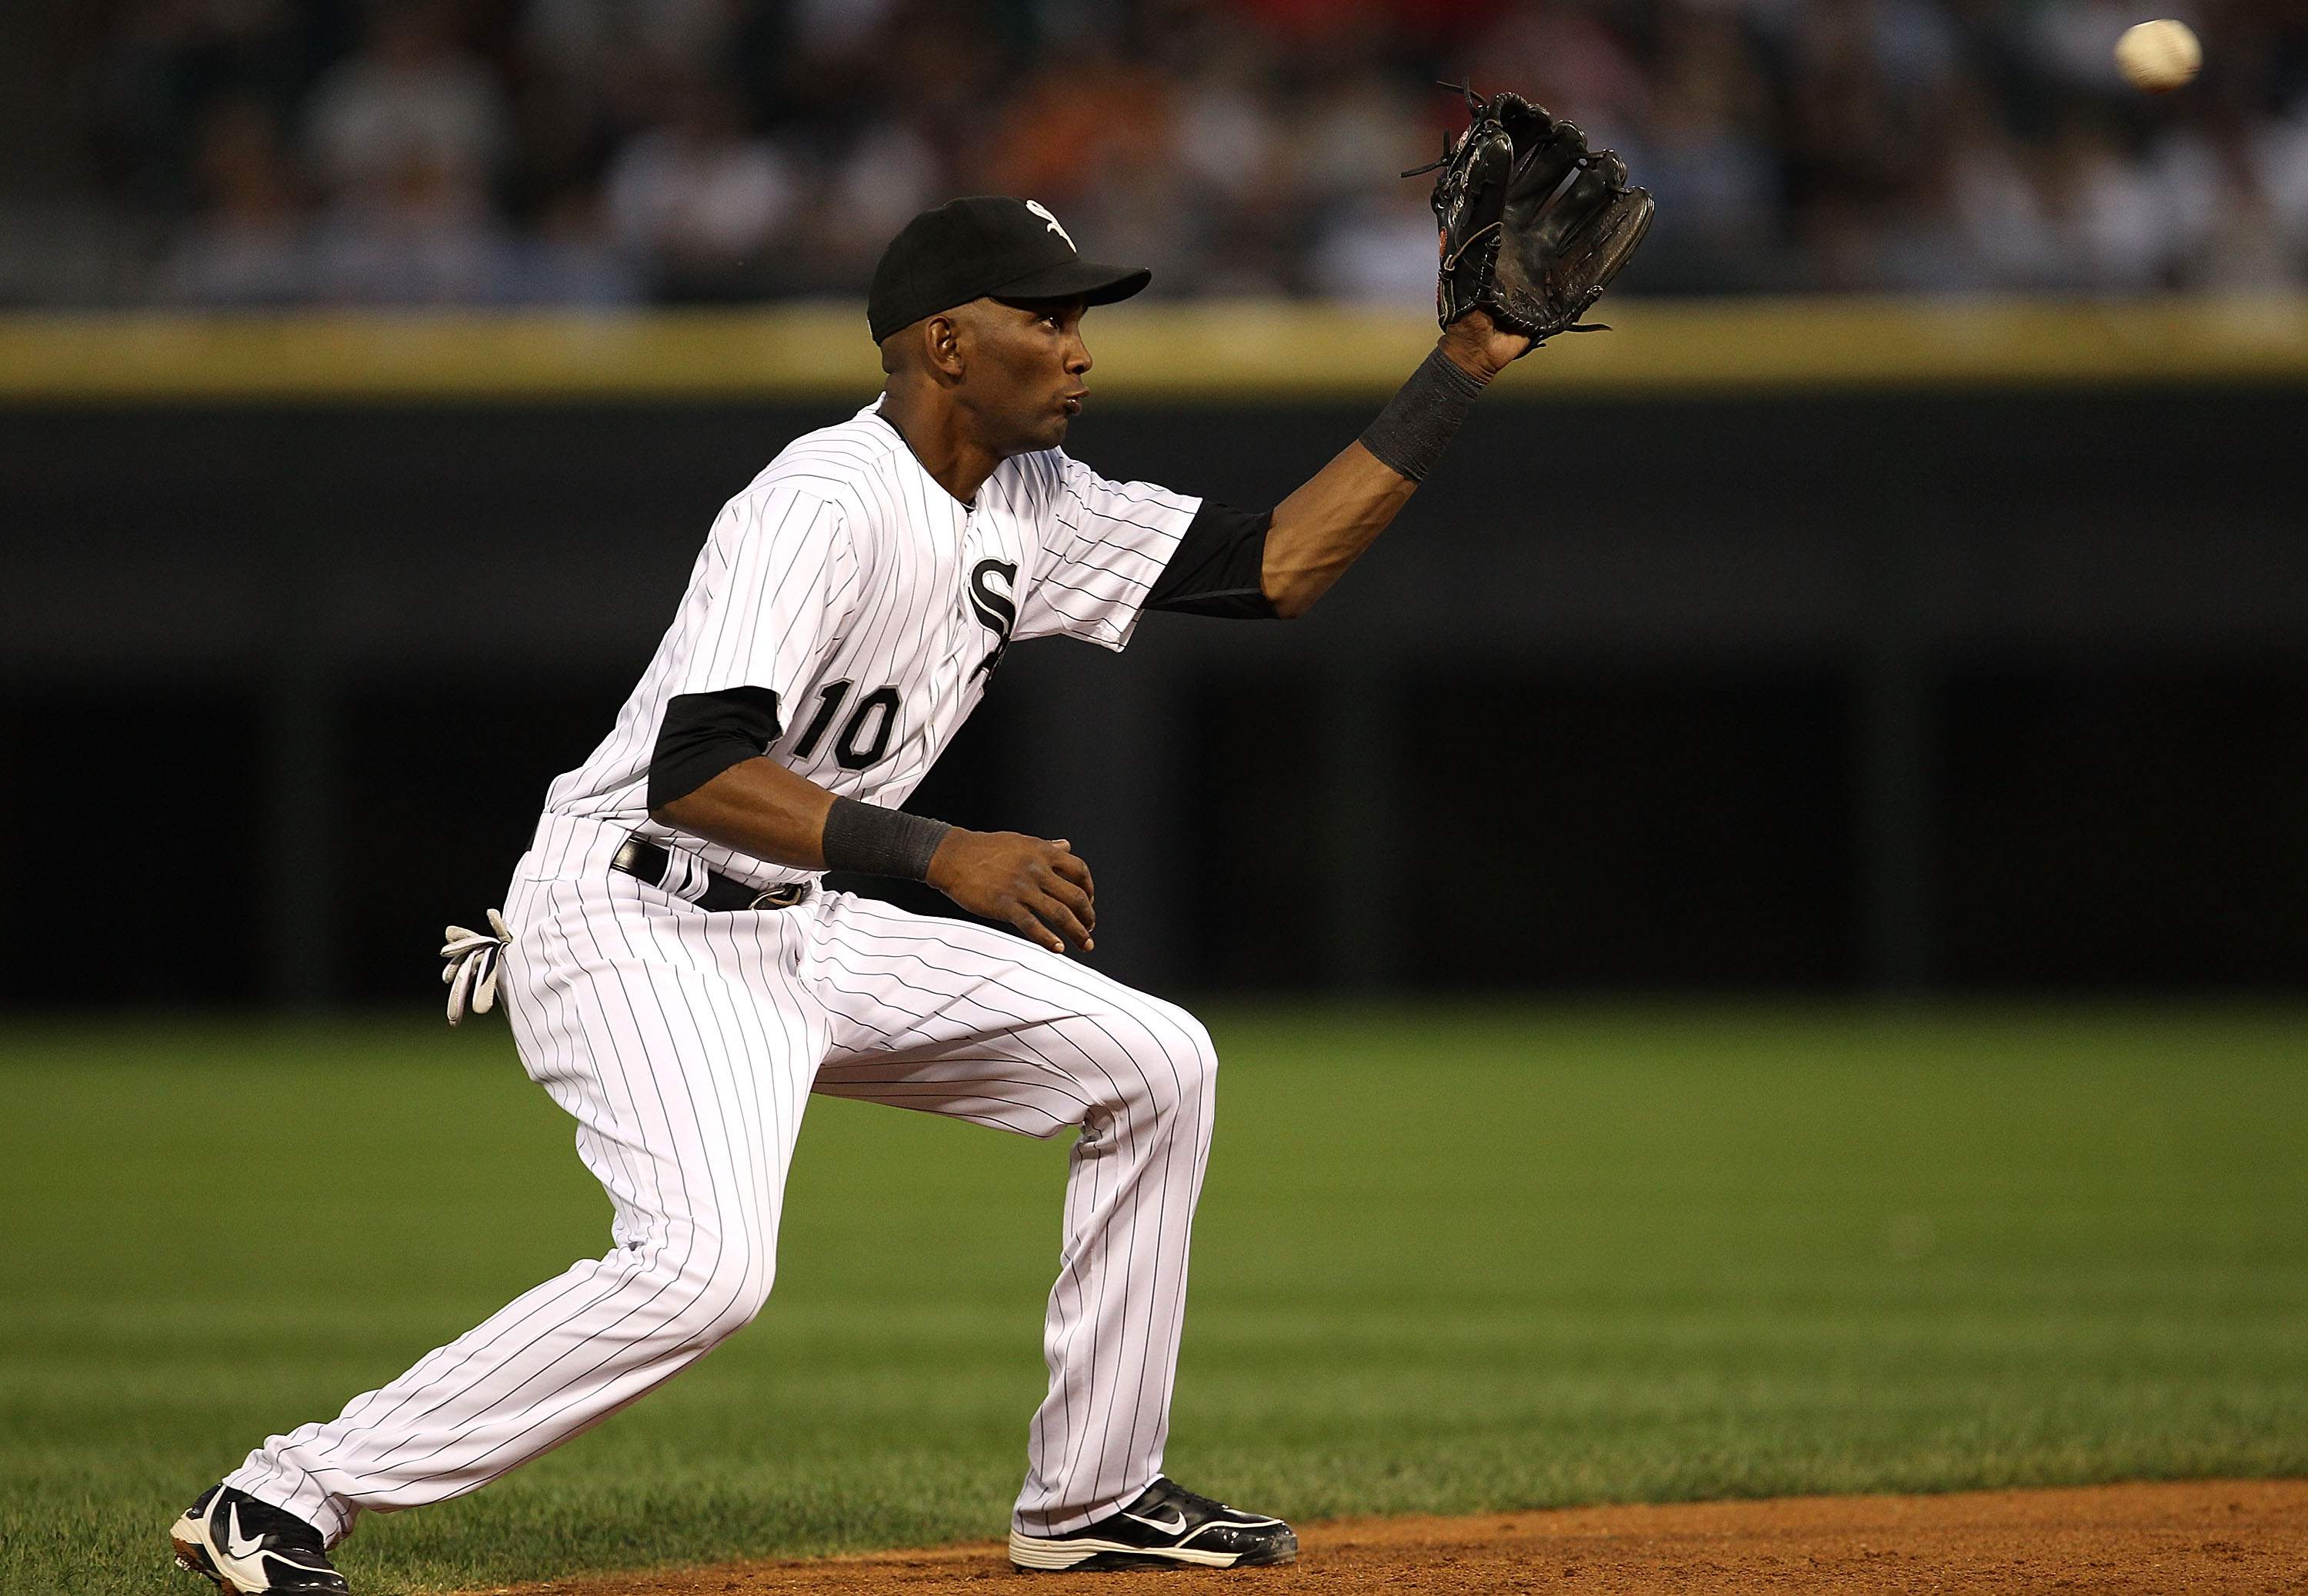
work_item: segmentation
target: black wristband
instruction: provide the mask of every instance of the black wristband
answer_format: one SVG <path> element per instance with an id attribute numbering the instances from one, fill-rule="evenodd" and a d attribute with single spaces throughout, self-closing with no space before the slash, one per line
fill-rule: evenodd
<path id="1" fill-rule="evenodd" d="M 1435 465 L 1486 384 L 1462 369 L 1437 348 L 1425 360 L 1358 440 L 1364 447 L 1384 465 L 1411 481 L 1423 481 Z"/>
<path id="2" fill-rule="evenodd" d="M 920 881 L 926 881 L 931 862 L 951 826 L 937 820 L 836 795 L 824 822 L 822 847 L 828 869 Z"/>

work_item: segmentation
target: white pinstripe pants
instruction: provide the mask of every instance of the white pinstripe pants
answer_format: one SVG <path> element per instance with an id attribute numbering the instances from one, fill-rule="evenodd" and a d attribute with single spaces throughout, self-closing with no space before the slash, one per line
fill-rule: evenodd
<path id="1" fill-rule="evenodd" d="M 1009 935 L 833 893 L 783 911 L 709 914 L 621 875 L 590 869 L 558 879 L 517 880 L 505 913 L 515 933 L 501 980 L 527 1069 L 579 1121 L 578 1151 L 614 1200 L 613 1250 L 540 1285 L 332 1420 L 269 1438 L 227 1482 L 309 1520 L 333 1542 L 364 1509 L 392 1512 L 473 1490 L 587 1429 L 672 1376 L 754 1317 L 770 1293 L 783 1185 L 809 1091 L 929 1111 L 1042 1137 L 1081 1127 L 1071 1156 L 1059 1275 L 1049 1299 L 1044 1345 L 1051 1385 L 1033 1420 L 1016 1526 L 1032 1534 L 1064 1532 L 1128 1502 L 1160 1472 L 1183 1315 L 1191 1225 L 1210 1138 L 1216 1059 L 1205 1030 L 1186 1012 Z"/>

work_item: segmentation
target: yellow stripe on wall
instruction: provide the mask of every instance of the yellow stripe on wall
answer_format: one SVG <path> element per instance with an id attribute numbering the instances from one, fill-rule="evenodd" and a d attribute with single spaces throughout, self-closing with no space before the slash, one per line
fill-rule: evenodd
<path id="1" fill-rule="evenodd" d="M 855 305 L 800 305 L 750 309 L 618 313 L 534 313 L 20 315 L 0 317 L 0 401 L 17 403 L 867 399 L 880 387 L 879 364 Z M 1933 300 L 1863 297 L 1610 302 L 1605 317 L 1617 330 L 1561 338 L 1515 367 L 1502 386 L 1520 395 L 1718 393 L 1975 385 L 2107 385 L 2308 380 L 2308 296 L 2222 300 L 2172 298 L 2104 303 L 2015 299 Z M 1096 398 L 1144 402 L 1378 396 L 1391 391 L 1433 343 L 1432 322 L 1417 314 L 1296 304 L 1153 305 L 1097 311 L 1088 322 Z"/>

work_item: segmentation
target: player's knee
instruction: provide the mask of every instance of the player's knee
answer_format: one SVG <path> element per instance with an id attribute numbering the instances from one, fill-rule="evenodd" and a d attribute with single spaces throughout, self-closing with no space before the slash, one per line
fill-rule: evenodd
<path id="1" fill-rule="evenodd" d="M 774 1245 L 767 1237 L 741 1226 L 719 1233 L 699 1233 L 693 1255 L 681 1270 L 674 1334 L 685 1342 L 710 1345 L 745 1326 L 756 1317 L 771 1295 L 775 1275 Z"/>
<path id="2" fill-rule="evenodd" d="M 1155 1006 L 1145 1025 L 1150 1046 L 1140 1063 L 1158 1109 L 1170 1112 L 1203 1110 L 1214 1092 L 1219 1059 L 1208 1029 L 1193 1015 L 1173 1004 L 1153 1000 Z"/>
<path id="3" fill-rule="evenodd" d="M 712 1345 L 751 1323 L 769 1300 L 771 1270 L 765 1268 L 755 1274 L 714 1276 L 681 1313 L 677 1333 L 683 1341 L 701 1345 Z"/>
<path id="4" fill-rule="evenodd" d="M 1176 1011 L 1181 1027 L 1191 1051 L 1190 1072 L 1197 1091 L 1206 1092 L 1214 1087 L 1219 1066 L 1219 1055 L 1213 1040 L 1205 1025 L 1197 1018 L 1181 1009 Z"/>

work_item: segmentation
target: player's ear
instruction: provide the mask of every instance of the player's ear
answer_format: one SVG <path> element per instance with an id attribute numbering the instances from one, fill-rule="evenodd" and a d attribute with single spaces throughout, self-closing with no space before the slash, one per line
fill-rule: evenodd
<path id="1" fill-rule="evenodd" d="M 961 347 L 961 322 L 951 313 L 942 313 L 927 318 L 923 322 L 921 351 L 930 366 L 952 379 L 960 380 L 965 365 Z"/>

